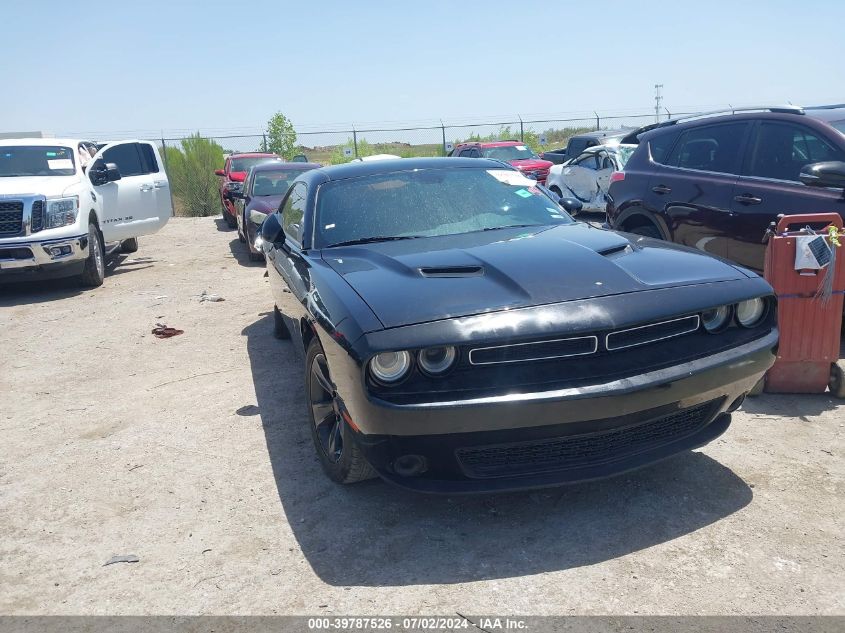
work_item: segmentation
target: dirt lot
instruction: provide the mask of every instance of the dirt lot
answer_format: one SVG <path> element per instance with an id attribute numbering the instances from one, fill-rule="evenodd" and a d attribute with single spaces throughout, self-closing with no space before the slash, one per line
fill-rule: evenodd
<path id="1" fill-rule="evenodd" d="M 66 282 L 0 289 L 0 430 L 0 614 L 448 614 L 456 612 L 514 614 L 844 614 L 845 405 L 826 396 L 765 396 L 745 405 L 724 437 L 707 447 L 622 478 L 539 493 L 467 498 L 424 497 L 376 481 L 344 489 L 327 481 L 313 455 L 302 394 L 300 362 L 289 343 L 273 340 L 270 292 L 261 266 L 249 264 L 234 233 L 209 219 L 174 219 L 160 235 L 144 239 L 136 256 L 122 257 L 99 290 L 81 291 Z M 157 321 L 185 330 L 184 335 L 162 341 L 149 334 Z M 102 566 L 111 556 L 135 553 L 141 562 Z M 224 296 L 225 303 L 199 303 L 202 290 Z"/>

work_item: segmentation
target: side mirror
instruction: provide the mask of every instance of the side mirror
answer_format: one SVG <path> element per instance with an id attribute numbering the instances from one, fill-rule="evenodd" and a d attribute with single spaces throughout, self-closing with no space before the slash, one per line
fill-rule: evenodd
<path id="1" fill-rule="evenodd" d="M 566 211 L 571 215 L 575 215 L 581 211 L 584 205 L 578 200 L 574 198 L 568 197 L 559 199 L 559 205 Z"/>
<path id="2" fill-rule="evenodd" d="M 101 186 L 121 179 L 122 177 L 118 168 L 115 163 L 104 163 L 98 160 L 95 164 L 90 167 L 88 171 L 91 182 L 96 186 Z"/>
<path id="3" fill-rule="evenodd" d="M 225 175 L 225 171 L 224 173 L 223 169 L 216 169 L 214 172 L 215 175 L 218 176 L 224 177 Z"/>
<path id="4" fill-rule="evenodd" d="M 266 217 L 263 222 L 260 229 L 262 239 L 269 244 L 275 244 L 284 240 L 284 236 L 278 214 L 274 213 Z M 252 219 L 252 212 L 250 216 Z"/>
<path id="5" fill-rule="evenodd" d="M 845 162 L 839 161 L 826 161 L 805 165 L 801 170 L 799 176 L 799 180 L 806 185 L 811 186 L 822 187 L 845 188 Z"/>
<path id="6" fill-rule="evenodd" d="M 121 179 L 122 177 L 120 171 L 115 163 L 106 163 L 105 166 L 108 182 L 113 182 Z"/>
<path id="7" fill-rule="evenodd" d="M 266 213 L 261 212 L 253 208 L 250 212 L 249 217 L 250 221 L 257 225 L 261 225 L 265 220 L 268 217 Z"/>

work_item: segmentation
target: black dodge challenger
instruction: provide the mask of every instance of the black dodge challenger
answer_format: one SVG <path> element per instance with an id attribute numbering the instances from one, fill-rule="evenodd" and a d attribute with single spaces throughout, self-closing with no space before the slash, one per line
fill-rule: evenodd
<path id="1" fill-rule="evenodd" d="M 375 161 L 317 169 L 298 176 L 279 206 L 261 225 L 261 239 L 276 305 L 276 335 L 302 345 L 308 411 L 315 448 L 329 478 L 347 484 L 377 475 L 395 484 L 426 492 L 467 492 L 508 490 L 594 479 L 630 470 L 708 443 L 728 429 L 731 414 L 773 362 L 778 337 L 771 286 L 752 272 L 678 245 L 606 230 L 572 220 L 555 197 L 503 163 L 481 159 L 436 158 Z"/>

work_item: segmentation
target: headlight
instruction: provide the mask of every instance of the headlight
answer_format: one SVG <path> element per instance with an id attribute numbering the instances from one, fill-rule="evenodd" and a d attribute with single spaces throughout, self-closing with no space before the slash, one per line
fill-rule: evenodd
<path id="1" fill-rule="evenodd" d="M 739 303 L 736 308 L 737 320 L 742 327 L 750 328 L 756 326 L 763 318 L 765 311 L 765 304 L 763 300 L 759 298 L 748 300 Z"/>
<path id="2" fill-rule="evenodd" d="M 449 370 L 456 361 L 457 355 L 455 348 L 450 345 L 445 347 L 436 347 L 424 349 L 419 352 L 418 359 L 420 367 L 425 373 L 435 375 L 442 374 Z"/>
<path id="3" fill-rule="evenodd" d="M 49 199 L 46 202 L 45 228 L 50 229 L 75 224 L 78 212 L 78 197 L 74 196 L 65 198 Z"/>
<path id="4" fill-rule="evenodd" d="M 724 305 L 706 311 L 701 314 L 702 323 L 706 331 L 710 333 L 717 333 L 726 327 L 729 321 L 730 314 L 730 310 L 729 306 Z"/>
<path id="5" fill-rule="evenodd" d="M 406 351 L 395 351 L 391 352 L 384 352 L 376 355 L 370 362 L 370 371 L 373 377 L 380 382 L 385 383 L 393 383 L 398 381 L 407 375 L 411 367 L 411 355 Z"/>

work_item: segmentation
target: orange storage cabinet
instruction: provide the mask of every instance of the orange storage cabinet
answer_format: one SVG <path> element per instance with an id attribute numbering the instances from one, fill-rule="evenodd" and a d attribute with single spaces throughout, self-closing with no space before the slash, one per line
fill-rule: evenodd
<path id="1" fill-rule="evenodd" d="M 838 365 L 845 290 L 845 248 L 837 248 L 834 264 L 833 294 L 826 302 L 817 296 L 828 267 L 815 271 L 795 271 L 796 237 L 804 234 L 796 227 L 824 223 L 835 226 L 841 232 L 843 221 L 838 213 L 785 215 L 779 219 L 775 235 L 770 237 L 766 252 L 764 276 L 774 289 L 778 299 L 778 322 L 780 338 L 776 362 L 765 377 L 765 391 L 776 393 L 823 393 L 828 386 L 837 397 L 845 397 L 842 367 Z M 827 237 L 826 230 L 816 232 Z"/>

